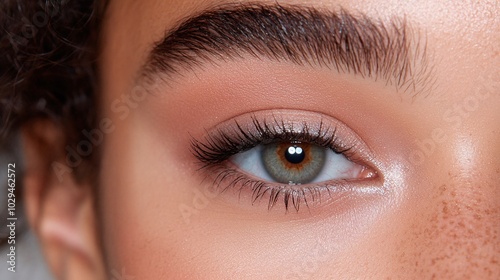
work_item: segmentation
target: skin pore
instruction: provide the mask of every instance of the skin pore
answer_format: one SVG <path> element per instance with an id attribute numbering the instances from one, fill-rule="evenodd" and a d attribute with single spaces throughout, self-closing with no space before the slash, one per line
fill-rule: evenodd
<path id="1" fill-rule="evenodd" d="M 141 279 L 379 279 L 393 278 L 493 279 L 500 274 L 500 126 L 500 46 L 499 4 L 492 1 L 473 3 L 442 1 L 401 2 L 397 1 L 260 1 L 251 3 L 276 7 L 277 2 L 290 10 L 309 7 L 328 15 L 345 13 L 359 19 L 364 16 L 379 27 L 383 26 L 394 43 L 406 44 L 408 63 L 406 83 L 398 83 L 398 71 L 384 76 L 374 69 L 338 71 L 334 64 L 292 61 L 284 55 L 276 57 L 257 52 L 224 53 L 207 59 L 202 52 L 186 52 L 202 59 L 186 64 L 168 60 L 175 70 L 164 67 L 168 57 L 156 49 L 180 23 L 210 10 L 245 9 L 247 2 L 215 1 L 124 1 L 109 2 L 101 33 L 101 118 L 113 122 L 102 145 L 99 179 L 95 186 L 75 181 L 68 174 L 62 179 L 29 171 L 26 179 L 28 210 L 32 224 L 36 224 L 49 263 L 57 276 L 63 279 L 108 279 L 117 272 Z M 225 160 L 209 168 L 202 168 L 192 143 L 197 141 L 210 148 L 210 135 L 217 137 L 224 131 L 234 139 L 240 125 L 244 132 L 256 131 L 254 119 L 283 132 L 325 131 L 323 127 L 335 127 L 340 146 L 351 148 L 345 158 L 365 169 L 356 178 L 298 194 L 290 191 L 302 187 L 286 185 L 270 208 L 269 191 L 256 200 L 250 184 L 237 183 L 231 188 L 231 175 L 217 182 L 218 171 L 239 168 L 232 160 Z M 57 129 L 46 123 L 46 139 L 58 150 Z M 40 157 L 35 144 L 28 139 L 25 146 L 27 159 Z M 377 56 L 391 58 L 392 49 L 380 47 Z M 291 193 L 300 207 L 283 197 Z M 260 180 L 260 174 L 249 174 L 253 181 Z M 389 66 L 401 70 L 401 63 Z M 44 214 L 34 215 L 41 206 Z M 34 159 L 28 166 L 41 164 Z M 60 151 L 61 163 L 66 155 Z M 400 27 L 404 21 L 407 33 Z"/>

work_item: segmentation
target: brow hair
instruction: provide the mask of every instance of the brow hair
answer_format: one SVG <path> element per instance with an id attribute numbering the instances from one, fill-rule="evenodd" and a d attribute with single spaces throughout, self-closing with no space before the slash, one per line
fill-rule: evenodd
<path id="1" fill-rule="evenodd" d="M 292 5 L 239 4 L 221 6 L 185 20 L 154 45 L 143 71 L 147 76 L 159 72 L 169 74 L 196 67 L 208 62 L 226 61 L 230 59 L 241 58 L 246 54 L 256 57 L 265 57 L 278 61 L 289 61 L 301 65 L 317 65 L 332 68 L 340 72 L 357 74 L 376 79 L 383 78 L 386 82 L 404 90 L 422 88 L 430 81 L 430 74 L 426 52 L 426 45 L 422 43 L 419 33 L 409 27 L 405 19 L 393 18 L 387 25 L 380 21 L 374 21 L 364 14 L 354 15 L 343 9 L 336 11 L 320 11 L 314 8 Z"/>

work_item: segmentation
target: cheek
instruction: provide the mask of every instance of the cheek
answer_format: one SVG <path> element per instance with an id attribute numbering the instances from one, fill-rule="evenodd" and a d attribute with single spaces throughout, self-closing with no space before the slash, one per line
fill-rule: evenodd
<path id="1" fill-rule="evenodd" d="M 424 278 L 440 275 L 445 278 L 453 278 L 457 275 L 467 275 L 473 278 L 480 276 L 490 280 L 500 273 L 500 266 L 498 260 L 500 253 L 500 186 L 498 182 L 498 159 L 492 155 L 499 154 L 489 148 L 493 146 L 477 140 L 473 146 L 477 148 L 469 160 L 463 160 L 467 149 L 460 151 L 460 146 L 449 144 L 440 147 L 440 151 L 428 159 L 427 170 L 420 170 L 419 175 L 411 179 L 413 188 L 408 195 L 406 210 L 387 220 L 400 221 L 399 223 L 381 223 L 382 231 L 395 237 L 390 241 L 384 241 L 389 246 L 382 246 L 382 255 L 391 256 L 390 263 L 399 265 L 401 275 L 420 275 Z M 478 152 L 482 146 L 491 152 L 485 153 Z"/>
<path id="2" fill-rule="evenodd" d="M 472 182 L 452 175 L 449 179 L 439 186 L 435 186 L 437 191 L 433 198 L 429 202 L 423 203 L 420 212 L 407 226 L 411 233 L 406 235 L 405 239 L 400 241 L 401 254 L 395 258 L 406 270 L 410 269 L 421 275 L 430 276 L 434 274 L 445 276 L 462 275 L 483 275 L 484 279 L 490 279 L 499 273 L 498 257 L 500 253 L 500 240 L 499 236 L 500 210 L 498 203 L 498 191 L 492 192 L 494 186 L 492 181 L 484 180 L 476 180 Z"/>
<path id="3" fill-rule="evenodd" d="M 108 136 L 104 149 L 102 167 L 100 187 L 100 196 L 102 217 L 103 243 L 108 261 L 109 271 L 115 270 L 120 271 L 123 267 L 129 275 L 142 279 L 164 279 L 162 273 L 170 274 L 174 271 L 189 271 L 182 255 L 187 246 L 188 238 L 178 238 L 184 234 L 179 225 L 184 222 L 179 214 L 179 205 L 191 199 L 191 195 L 187 190 L 186 182 L 181 179 L 187 177 L 171 157 L 175 148 L 168 144 L 168 138 L 164 143 L 150 137 L 144 129 L 145 126 L 135 125 L 134 112 L 129 117 L 123 121 L 116 120 L 116 130 Z"/>

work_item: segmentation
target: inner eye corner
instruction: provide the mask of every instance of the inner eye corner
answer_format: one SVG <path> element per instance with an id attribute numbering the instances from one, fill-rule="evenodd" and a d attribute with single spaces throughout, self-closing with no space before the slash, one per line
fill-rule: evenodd
<path id="1" fill-rule="evenodd" d="M 360 177 L 363 179 L 376 179 L 380 177 L 379 174 L 378 170 L 375 169 L 371 167 L 363 166 L 363 170 L 361 172 Z"/>
<path id="2" fill-rule="evenodd" d="M 371 161 L 367 160 L 363 160 L 360 164 L 363 166 L 362 175 L 364 180 L 376 181 L 380 183 L 383 183 L 385 179 L 384 180 L 384 175 L 376 165 Z"/>

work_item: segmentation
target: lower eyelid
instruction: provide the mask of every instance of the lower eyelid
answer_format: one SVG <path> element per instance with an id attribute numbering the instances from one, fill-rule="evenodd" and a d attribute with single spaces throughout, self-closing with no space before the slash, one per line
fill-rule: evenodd
<path id="1" fill-rule="evenodd" d="M 277 207 L 283 207 L 285 212 L 292 210 L 297 212 L 302 209 L 307 209 L 311 210 L 320 207 L 327 206 L 340 198 L 353 195 L 360 196 L 377 196 L 383 194 L 384 190 L 374 176 L 363 181 L 355 180 L 341 180 L 326 182 L 319 184 L 311 184 L 295 186 L 263 182 L 255 179 L 230 167 L 221 165 L 208 169 L 213 181 L 212 184 L 216 186 L 217 193 L 223 196 L 222 200 L 227 200 L 232 201 L 231 196 L 237 197 L 238 204 L 249 205 L 254 206 L 259 205 L 265 207 L 269 211 Z"/>

